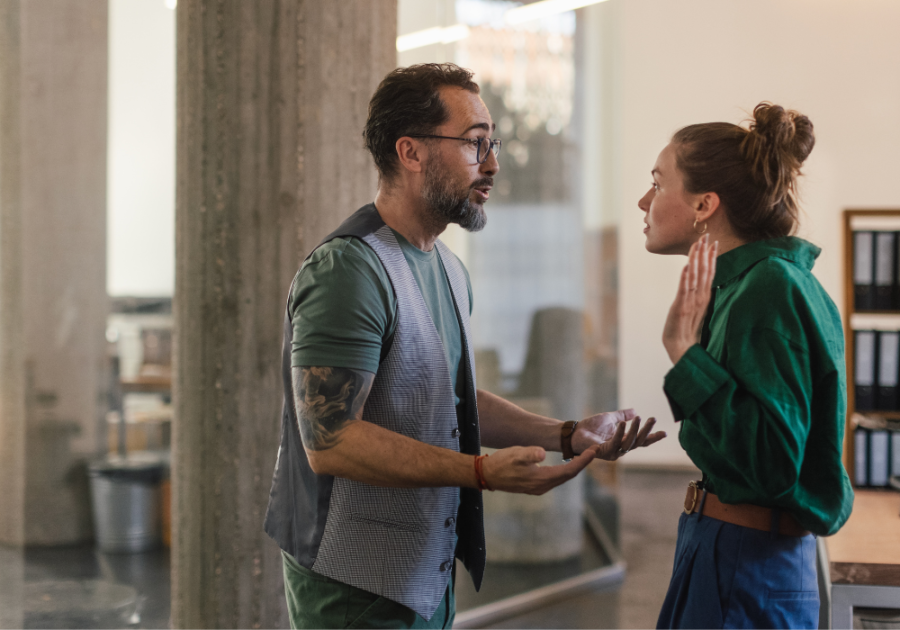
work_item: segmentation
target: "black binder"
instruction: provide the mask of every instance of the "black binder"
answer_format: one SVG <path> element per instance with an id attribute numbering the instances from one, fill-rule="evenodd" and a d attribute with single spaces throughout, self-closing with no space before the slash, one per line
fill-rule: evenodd
<path id="1" fill-rule="evenodd" d="M 873 310 L 875 301 L 873 286 L 875 266 L 874 245 L 874 233 L 870 231 L 858 231 L 853 233 L 854 305 L 855 310 Z"/>
<path id="2" fill-rule="evenodd" d="M 890 437 L 891 465 L 891 475 L 900 477 L 900 431 L 892 431 Z"/>
<path id="3" fill-rule="evenodd" d="M 868 485 L 882 487 L 888 485 L 890 473 L 890 443 L 888 430 L 874 430 L 869 432 L 868 439 Z"/>
<path id="4" fill-rule="evenodd" d="M 891 310 L 900 310 L 900 231 L 894 232 L 894 274 L 893 272 L 894 280 L 892 293 Z"/>
<path id="5" fill-rule="evenodd" d="M 891 310 L 893 306 L 893 299 L 895 280 L 896 260 L 896 232 L 874 232 L 875 245 L 874 300 L 873 307 L 877 310 Z"/>
<path id="6" fill-rule="evenodd" d="M 876 408 L 875 386 L 876 368 L 876 331 L 855 331 L 855 338 L 854 376 L 855 394 L 855 408 L 859 411 L 870 411 Z"/>
<path id="7" fill-rule="evenodd" d="M 900 375 L 900 332 L 893 331 L 889 332 L 882 331 L 877 333 L 878 344 L 877 357 L 877 374 L 876 407 L 880 410 L 898 410 L 898 375 Z"/>
<path id="8" fill-rule="evenodd" d="M 854 433 L 854 482 L 856 486 L 864 486 L 868 485 L 868 430 L 858 427 Z"/>

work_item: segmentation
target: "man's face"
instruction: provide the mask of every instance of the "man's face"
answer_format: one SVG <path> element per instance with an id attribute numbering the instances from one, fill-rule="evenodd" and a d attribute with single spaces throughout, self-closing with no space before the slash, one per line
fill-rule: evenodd
<path id="1" fill-rule="evenodd" d="M 494 176 L 500 169 L 496 158 L 491 152 L 482 165 L 477 162 L 476 144 L 462 141 L 431 139 L 429 153 L 424 173 L 423 196 L 428 208 L 439 220 L 457 224 L 471 232 L 482 230 L 487 220 L 483 205 L 488 199 Z M 449 87 L 441 90 L 440 95 L 450 114 L 448 121 L 433 131 L 435 135 L 472 139 L 483 138 L 482 148 L 495 128 L 489 113 L 480 96 L 459 88 Z"/>

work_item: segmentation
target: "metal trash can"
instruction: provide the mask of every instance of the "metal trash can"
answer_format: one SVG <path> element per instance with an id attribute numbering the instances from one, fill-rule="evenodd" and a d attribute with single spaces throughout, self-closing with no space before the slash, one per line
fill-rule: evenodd
<path id="1" fill-rule="evenodd" d="M 103 552 L 137 552 L 149 550 L 158 546 L 160 541 L 160 485 L 165 465 L 157 455 L 132 454 L 125 458 L 113 456 L 91 464 L 89 470 L 94 521 L 98 546 Z"/>

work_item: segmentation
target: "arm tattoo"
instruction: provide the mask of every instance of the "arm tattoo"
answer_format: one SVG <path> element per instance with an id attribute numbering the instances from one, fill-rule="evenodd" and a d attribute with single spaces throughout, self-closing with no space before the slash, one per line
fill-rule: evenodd
<path id="1" fill-rule="evenodd" d="M 364 371 L 345 368 L 315 367 L 292 367 L 294 401 L 302 442 L 307 450 L 318 451 L 334 448 L 340 441 L 342 432 L 349 424 L 362 418 L 363 407 L 374 380 L 374 374 Z"/>

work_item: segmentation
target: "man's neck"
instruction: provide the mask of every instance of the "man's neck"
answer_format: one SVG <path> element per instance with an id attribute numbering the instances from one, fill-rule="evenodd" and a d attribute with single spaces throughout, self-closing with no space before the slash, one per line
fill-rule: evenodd
<path id="1" fill-rule="evenodd" d="M 432 250 L 435 242 L 439 236 L 447 227 L 447 223 L 436 222 L 426 209 L 420 197 L 400 188 L 389 188 L 383 185 L 379 188 L 375 201 L 375 205 L 383 221 L 391 228 L 403 236 L 411 244 L 421 250 L 427 252 Z"/>

